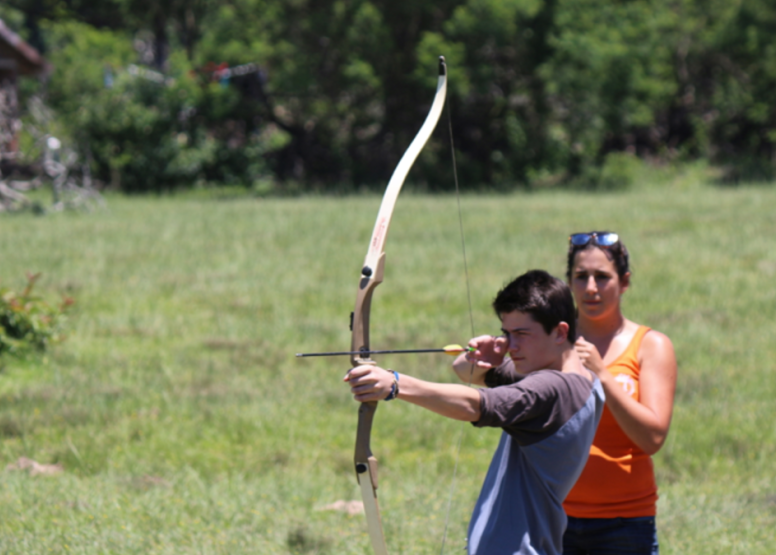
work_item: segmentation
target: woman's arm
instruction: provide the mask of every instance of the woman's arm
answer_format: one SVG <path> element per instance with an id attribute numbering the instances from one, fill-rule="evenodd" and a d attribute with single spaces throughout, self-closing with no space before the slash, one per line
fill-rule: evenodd
<path id="1" fill-rule="evenodd" d="M 577 340 L 575 347 L 586 367 L 595 372 L 602 384 L 606 397 L 606 404 L 623 432 L 639 447 L 648 454 L 654 454 L 661 448 L 667 436 L 672 415 L 677 372 L 676 361 L 673 346 L 669 338 L 660 332 L 652 330 L 645 335 L 639 350 L 640 373 L 639 378 L 639 400 L 634 399 L 624 391 L 621 385 L 605 367 L 596 347 L 581 337 Z"/>

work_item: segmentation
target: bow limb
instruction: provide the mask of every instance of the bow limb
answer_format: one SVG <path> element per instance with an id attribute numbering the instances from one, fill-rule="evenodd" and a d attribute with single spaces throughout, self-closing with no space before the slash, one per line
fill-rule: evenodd
<path id="1" fill-rule="evenodd" d="M 359 281 L 357 298 L 351 321 L 352 340 L 351 351 L 366 352 L 365 355 L 355 355 L 351 357 L 351 365 L 374 364 L 367 354 L 370 350 L 369 333 L 369 319 L 372 296 L 375 289 L 383 280 L 385 260 L 385 243 L 394 207 L 399 193 L 410 169 L 431 135 L 438 121 L 444 105 L 447 86 L 447 73 L 444 58 L 440 57 L 437 90 L 430 110 L 421 128 L 398 164 L 387 186 L 378 214 Z M 371 543 L 376 555 L 388 555 L 377 500 L 377 461 L 371 452 L 370 441 L 373 418 L 377 407 L 377 402 L 365 402 L 360 406 L 354 459 L 357 477 L 361 490 Z"/>

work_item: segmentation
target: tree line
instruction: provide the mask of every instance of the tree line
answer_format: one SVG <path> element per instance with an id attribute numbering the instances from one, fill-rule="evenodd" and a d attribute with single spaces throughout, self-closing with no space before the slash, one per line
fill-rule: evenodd
<path id="1" fill-rule="evenodd" d="M 26 95 L 41 95 L 56 115 L 56 125 L 91 166 L 94 177 L 128 191 L 164 190 L 207 182 L 244 185 L 271 193 L 382 187 L 423 120 L 433 96 L 438 55 L 445 55 L 449 69 L 449 109 L 461 186 L 512 189 L 560 183 L 593 187 L 623 187 L 640 160 L 669 162 L 703 159 L 724 168 L 727 179 L 774 179 L 776 170 L 776 4 L 767 0 L 612 0 L 313 0 L 7 0 L 0 16 L 45 55 L 55 70 L 46 82 L 25 85 Z M 413 180 L 427 190 L 446 190 L 453 184 L 449 137 L 438 131 L 413 170 Z"/>

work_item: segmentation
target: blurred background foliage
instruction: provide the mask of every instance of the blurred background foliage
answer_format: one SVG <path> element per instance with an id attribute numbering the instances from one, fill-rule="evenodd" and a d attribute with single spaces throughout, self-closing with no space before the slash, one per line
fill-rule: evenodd
<path id="1" fill-rule="evenodd" d="M 55 113 L 57 128 L 91 166 L 94 178 L 127 192 L 162 191 L 208 183 L 245 186 L 266 194 L 381 188 L 422 122 L 433 96 L 437 55 L 445 55 L 450 69 L 449 108 L 462 187 L 500 189 L 561 185 L 610 189 L 627 188 L 645 163 L 674 164 L 702 160 L 719 168 L 724 181 L 770 180 L 776 177 L 776 4 L 765 0 L 422 0 L 169 0 L 7 0 L 0 8 L 0 18 L 42 52 L 54 69 L 45 81 L 24 84 L 24 95 L 42 97 Z M 453 183 L 447 134 L 439 130 L 412 173 L 415 187 L 430 191 L 451 189 Z"/>

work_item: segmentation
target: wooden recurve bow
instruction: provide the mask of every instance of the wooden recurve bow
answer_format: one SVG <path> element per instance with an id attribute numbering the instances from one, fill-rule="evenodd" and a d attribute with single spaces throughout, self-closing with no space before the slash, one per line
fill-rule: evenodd
<path id="1" fill-rule="evenodd" d="M 430 110 L 421 128 L 398 164 L 387 186 L 378 214 L 358 283 L 358 291 L 354 311 L 351 317 L 351 329 L 352 333 L 351 350 L 362 354 L 351 355 L 352 366 L 375 363 L 370 357 L 369 326 L 371 301 L 374 290 L 383 280 L 385 263 L 385 243 L 395 204 L 408 172 L 436 126 L 444 105 L 447 86 L 447 71 L 444 58 L 439 58 L 439 75 L 436 93 Z M 357 434 L 354 459 L 357 478 L 361 490 L 371 543 L 375 555 L 388 555 L 377 499 L 377 460 L 370 450 L 370 439 L 373 420 L 377 407 L 377 402 L 363 402 L 359 408 Z"/>

